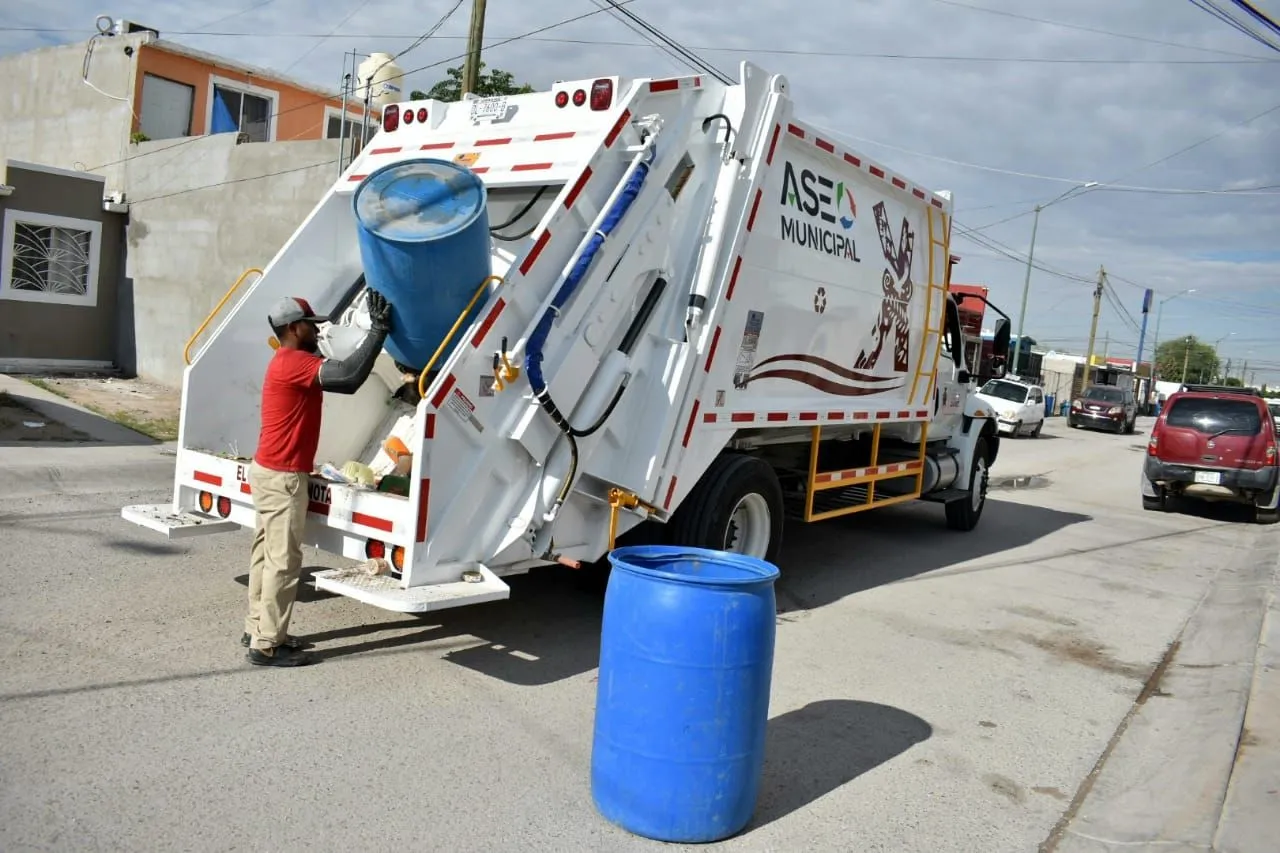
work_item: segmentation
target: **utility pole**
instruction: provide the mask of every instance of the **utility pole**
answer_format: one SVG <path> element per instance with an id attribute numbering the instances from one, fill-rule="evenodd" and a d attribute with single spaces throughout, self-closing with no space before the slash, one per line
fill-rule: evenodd
<path id="1" fill-rule="evenodd" d="M 1104 340 L 1104 351 L 1103 355 L 1104 365 L 1105 366 L 1108 357 L 1109 351 L 1109 340 L 1110 336 L 1108 330 L 1105 335 Z"/>
<path id="2" fill-rule="evenodd" d="M 1184 349 L 1184 360 L 1181 381 L 1184 385 L 1186 382 L 1187 372 L 1189 360 L 1189 353 L 1192 339 L 1189 334 L 1186 339 L 1186 345 Z"/>
<path id="3" fill-rule="evenodd" d="M 1086 387 L 1091 384 L 1092 376 L 1092 356 L 1096 338 L 1096 332 L 1104 289 L 1106 284 L 1106 275 L 1104 266 L 1099 269 L 1098 282 L 1093 295 L 1093 307 L 1091 327 L 1087 349 L 1084 382 Z"/>
<path id="4" fill-rule="evenodd" d="M 469 93 L 474 93 L 478 86 L 480 71 L 486 4 L 486 0 L 473 0 L 468 39 L 467 55 L 465 60 L 460 95 L 464 96 Z"/>

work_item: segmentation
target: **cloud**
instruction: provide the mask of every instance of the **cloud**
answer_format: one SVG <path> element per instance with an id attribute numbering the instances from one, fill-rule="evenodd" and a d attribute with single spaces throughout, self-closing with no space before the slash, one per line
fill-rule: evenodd
<path id="1" fill-rule="evenodd" d="M 1078 0 L 1030 4 L 1013 0 L 958 0 L 966 4 L 1200 48 L 1173 47 L 991 14 L 942 0 L 813 0 L 809 3 L 637 0 L 629 8 L 732 75 L 744 58 L 789 77 L 799 116 L 832 131 L 964 162 L 1022 172 L 1157 187 L 1232 189 L 1280 185 L 1280 110 L 1245 125 L 1240 122 L 1280 102 L 1280 62 L 1247 64 L 1224 52 L 1280 59 L 1187 3 L 1164 0 Z M 1166 305 L 1160 336 L 1192 333 L 1211 340 L 1235 331 L 1223 352 L 1262 350 L 1280 319 L 1280 195 L 1176 195 L 1093 191 L 1044 209 L 1039 220 L 1036 261 L 1087 278 L 1105 264 L 1124 307 L 1137 316 L 1144 285 L 1168 294 L 1194 287 L 1198 292 Z M 175 0 L 162 4 L 125 0 L 112 4 L 113 13 L 156 27 L 169 39 L 336 88 L 345 49 L 400 51 L 453 3 L 408 4 L 371 0 L 328 40 L 290 37 L 291 33 L 329 33 L 354 7 L 338 0 L 240 0 L 213 13 L 211 4 Z M 486 60 L 543 89 L 556 79 L 608 74 L 661 76 L 686 70 L 607 14 L 596 16 L 487 51 Z M 954 191 L 959 221 L 973 228 L 1026 213 L 982 232 L 1022 254 L 1030 243 L 1032 204 L 1053 199 L 1070 185 L 958 166 L 867 143 L 850 144 L 928 187 Z M 1026 332 L 1080 348 L 1088 334 L 1092 288 L 1036 271 L 1033 275 Z M 0 54 L 87 37 L 102 6 L 85 0 L 64 0 L 55 24 L 84 28 L 78 33 L 11 32 L 2 28 L 55 26 L 34 4 L 0 10 Z M 1024 265 L 957 238 L 958 279 L 990 285 L 993 297 L 1012 315 L 1020 299 Z M 589 0 L 560 3 L 489 4 L 486 27 L 491 43 L 597 9 Z M 435 38 L 400 61 L 411 73 L 406 88 L 427 89 L 464 50 L 469 4 Z M 1132 349 L 1138 337 L 1105 301 L 1099 330 Z M 1001 58 L 1007 60 L 1093 59 L 1124 62 L 965 61 L 890 57 L 886 55 Z M 1219 138 L 1156 165 L 1147 165 L 1219 132 Z M 1271 382 L 1280 382 L 1280 351 L 1257 359 L 1275 369 Z M 1261 7 L 1280 17 L 1280 0 L 1267 0 Z M 185 35 L 211 29 L 237 36 Z"/>

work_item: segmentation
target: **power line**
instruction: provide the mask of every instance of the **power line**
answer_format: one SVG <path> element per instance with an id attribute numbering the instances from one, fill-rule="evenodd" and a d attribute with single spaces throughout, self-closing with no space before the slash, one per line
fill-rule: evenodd
<path id="1" fill-rule="evenodd" d="M 1067 29 L 1075 30 L 1135 41 L 1190 50 L 1258 59 L 1258 57 L 1247 54 L 1168 41 L 1063 22 L 1044 19 L 1001 10 L 993 9 L 950 0 L 932 0 L 941 4 L 1003 17 L 1012 18 Z"/>
<path id="2" fill-rule="evenodd" d="M 227 21 L 259 10 L 277 1 L 275 0 L 262 0 L 253 5 L 244 9 L 225 15 L 207 23 L 200 25 L 199 29 L 206 29 L 213 26 Z"/>
<path id="3" fill-rule="evenodd" d="M 287 66 L 281 73 L 286 73 L 296 66 L 321 46 L 350 20 L 362 11 L 371 0 L 362 0 L 352 8 L 350 12 L 335 25 L 327 36 L 319 39 Z"/>
<path id="4" fill-rule="evenodd" d="M 1242 34 L 1273 50 L 1280 50 L 1277 46 L 1264 37 L 1236 19 L 1228 10 L 1224 10 L 1212 0 L 1189 0 L 1193 5 L 1225 23 Z"/>

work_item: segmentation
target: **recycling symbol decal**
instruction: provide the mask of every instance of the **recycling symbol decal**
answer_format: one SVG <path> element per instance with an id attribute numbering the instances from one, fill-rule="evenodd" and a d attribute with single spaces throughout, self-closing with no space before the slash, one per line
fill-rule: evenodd
<path id="1" fill-rule="evenodd" d="M 827 306 L 827 299 L 825 287 L 819 287 L 816 292 L 814 298 L 814 308 L 815 312 L 820 314 L 824 313 Z"/>

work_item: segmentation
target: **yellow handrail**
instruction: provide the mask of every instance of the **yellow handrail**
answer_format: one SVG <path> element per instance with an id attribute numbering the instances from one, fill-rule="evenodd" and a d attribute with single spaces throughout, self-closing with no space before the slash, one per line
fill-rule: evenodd
<path id="1" fill-rule="evenodd" d="M 453 326 L 444 338 L 431 358 L 420 374 L 418 382 L 419 397 L 426 397 L 426 381 L 429 371 L 433 368 L 460 327 L 490 283 L 496 281 L 499 286 L 505 281 L 501 276 L 491 275 L 483 281 L 467 305 L 460 314 Z"/>
<path id="2" fill-rule="evenodd" d="M 248 276 L 253 273 L 261 275 L 263 271 L 257 268 L 249 268 L 235 282 L 213 309 L 189 339 L 184 350 L 184 360 L 187 365 L 191 365 L 191 350 L 195 342 L 221 310 Z"/>

